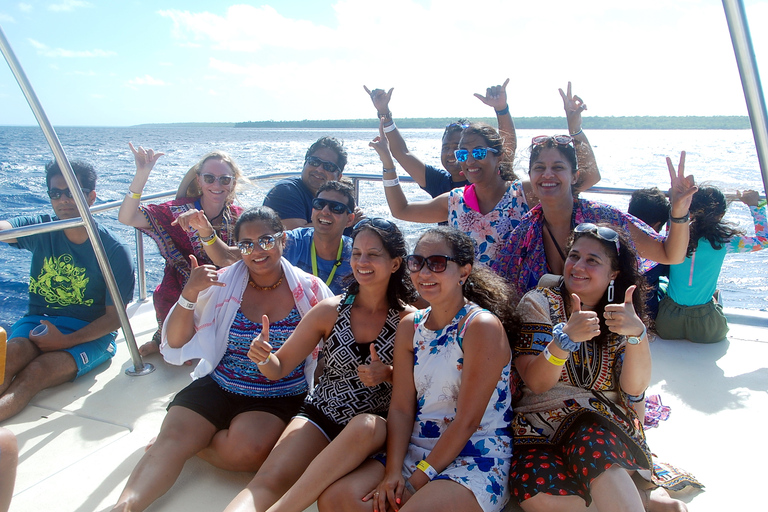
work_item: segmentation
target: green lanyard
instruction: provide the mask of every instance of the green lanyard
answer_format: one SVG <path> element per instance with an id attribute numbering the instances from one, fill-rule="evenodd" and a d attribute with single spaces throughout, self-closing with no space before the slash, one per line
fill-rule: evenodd
<path id="1" fill-rule="evenodd" d="M 343 242 L 343 238 L 339 241 L 339 246 L 337 254 L 336 261 L 330 274 L 326 281 L 326 285 L 330 286 L 335 274 L 337 268 L 341 265 L 342 261 Z M 313 236 L 311 247 L 312 272 L 315 276 L 319 277 L 318 271 L 316 250 L 315 245 L 314 238 Z"/>

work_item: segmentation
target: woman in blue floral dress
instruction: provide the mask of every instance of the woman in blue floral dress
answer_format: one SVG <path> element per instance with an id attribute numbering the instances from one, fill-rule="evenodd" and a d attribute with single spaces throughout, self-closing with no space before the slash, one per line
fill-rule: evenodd
<path id="1" fill-rule="evenodd" d="M 406 260 L 415 288 L 432 305 L 401 320 L 395 343 L 393 393 L 387 423 L 387 448 L 386 467 L 373 460 L 340 481 L 328 491 L 335 500 L 322 495 L 320 503 L 334 501 L 338 510 L 367 510 L 384 511 L 388 507 L 396 510 L 451 509 L 497 512 L 502 509 L 508 498 L 507 484 L 512 445 L 507 429 L 511 415 L 511 349 L 504 328 L 512 323 L 508 289 L 504 281 L 482 265 L 474 266 L 473 241 L 465 234 L 447 226 L 429 229 L 421 238 L 414 251 Z"/>

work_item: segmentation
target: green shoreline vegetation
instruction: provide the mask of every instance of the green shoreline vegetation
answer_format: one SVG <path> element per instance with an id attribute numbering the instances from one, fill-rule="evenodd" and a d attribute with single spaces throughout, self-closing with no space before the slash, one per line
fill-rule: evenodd
<path id="1" fill-rule="evenodd" d="M 601 117 L 584 117 L 584 129 L 608 129 L 612 130 L 627 129 L 648 129 L 689 130 L 693 129 L 712 130 L 751 129 L 748 116 L 633 116 Z M 377 119 L 345 119 L 347 120 L 254 121 L 231 123 L 177 123 L 143 124 L 137 126 L 170 127 L 219 127 L 285 129 L 299 128 L 364 129 L 378 129 Z M 523 117 L 514 119 L 516 129 L 540 129 L 553 130 L 565 128 L 565 119 L 561 117 Z M 402 129 L 442 129 L 448 124 L 455 122 L 457 118 L 396 118 L 396 124 Z M 472 121 L 480 121 L 495 125 L 496 118 L 476 118 Z"/>

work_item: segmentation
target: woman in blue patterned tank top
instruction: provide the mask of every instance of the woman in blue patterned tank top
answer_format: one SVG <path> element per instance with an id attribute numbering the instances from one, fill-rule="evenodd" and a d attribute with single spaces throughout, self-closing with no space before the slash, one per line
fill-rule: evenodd
<path id="1" fill-rule="evenodd" d="M 354 469 L 370 455 L 383 448 L 386 434 L 385 419 L 389 406 L 395 333 L 401 319 L 415 309 L 406 305 L 415 299 L 414 289 L 407 278 L 403 260 L 407 253 L 405 240 L 396 225 L 383 218 L 361 220 L 354 228 L 351 262 L 354 280 L 346 293 L 321 302 L 307 315 L 282 347 L 275 351 L 270 325 L 253 343 L 249 355 L 267 376 L 277 379 L 287 374 L 323 341 L 325 367 L 317 385 L 307 397 L 300 413 L 292 421 L 256 476 L 228 507 L 227 511 L 304 510 L 314 502 L 323 490 L 336 480 Z"/>

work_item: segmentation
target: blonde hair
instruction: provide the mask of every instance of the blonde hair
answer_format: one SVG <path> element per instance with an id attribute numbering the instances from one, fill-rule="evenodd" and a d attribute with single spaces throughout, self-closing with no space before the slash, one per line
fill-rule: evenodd
<path id="1" fill-rule="evenodd" d="M 228 198 L 229 203 L 233 201 L 235 196 L 237 185 L 243 178 L 242 172 L 232 157 L 227 152 L 216 150 L 205 155 L 194 165 L 190 169 L 187 173 L 187 176 L 192 178 L 186 189 L 184 197 L 199 197 L 203 194 L 196 178 L 199 174 L 204 164 L 210 160 L 217 160 L 225 163 L 230 167 L 233 172 L 235 184 Z"/>

